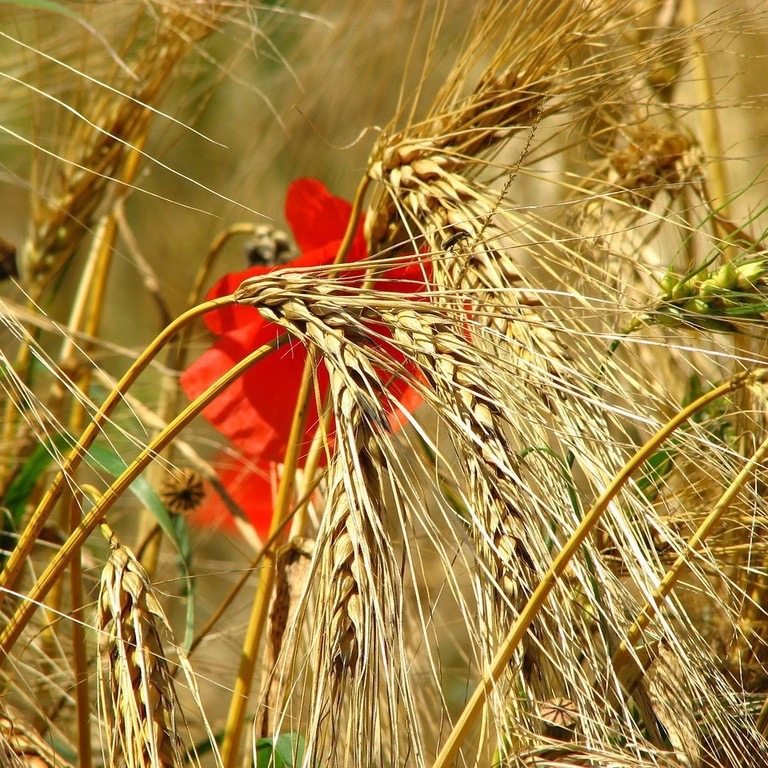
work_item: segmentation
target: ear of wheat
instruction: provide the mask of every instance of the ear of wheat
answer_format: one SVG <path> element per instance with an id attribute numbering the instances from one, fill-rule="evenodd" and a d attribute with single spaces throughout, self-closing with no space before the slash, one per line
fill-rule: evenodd
<path id="1" fill-rule="evenodd" d="M 172 636 L 171 628 L 145 570 L 129 549 L 121 544 L 106 524 L 102 527 L 109 542 L 110 556 L 102 573 L 99 598 L 99 619 L 101 667 L 100 678 L 100 703 L 107 733 L 108 760 L 110 766 L 124 765 L 128 768 L 176 768 L 187 764 L 190 756 L 182 741 L 181 732 L 186 723 L 163 638 Z M 183 653 L 180 649 L 178 665 L 182 668 L 195 704 L 203 712 L 195 682 Z M 214 757 L 218 757 L 212 733 L 208 730 Z"/>
<path id="2" fill-rule="evenodd" d="M 159 630 L 167 630 L 167 621 L 152 589 L 145 571 L 132 554 L 118 542 L 114 534 L 108 531 L 111 554 L 102 575 L 99 604 L 99 628 L 103 635 L 101 655 L 104 669 L 101 700 L 109 735 L 109 763 L 116 766 L 123 762 L 131 768 L 158 768 L 162 766 L 180 766 L 184 764 L 183 749 L 177 730 L 177 696 Z"/>

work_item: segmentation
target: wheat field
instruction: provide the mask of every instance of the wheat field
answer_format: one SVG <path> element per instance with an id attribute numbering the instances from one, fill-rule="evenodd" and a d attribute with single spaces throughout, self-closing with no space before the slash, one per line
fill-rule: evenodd
<path id="1" fill-rule="evenodd" d="M 732 768 L 768 766 L 768 175 L 768 4 L 755 0 L 420 0 L 395 2 L 118 0 L 110 3 L 13 0 L 0 7 L 0 355 L 0 767 L 129 768 L 343 766 L 547 766 Z"/>

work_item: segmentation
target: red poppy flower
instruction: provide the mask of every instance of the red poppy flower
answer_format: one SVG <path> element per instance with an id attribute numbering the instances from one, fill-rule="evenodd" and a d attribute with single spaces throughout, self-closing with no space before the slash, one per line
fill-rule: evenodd
<path id="1" fill-rule="evenodd" d="M 218 430 L 240 448 L 248 459 L 260 466 L 283 461 L 307 352 L 299 341 L 292 340 L 250 369 L 203 411 L 203 416 Z M 246 279 L 278 269 L 297 269 L 331 264 L 335 259 L 351 214 L 351 205 L 342 199 L 332 196 L 320 181 L 302 178 L 289 187 L 286 202 L 286 217 L 303 254 L 288 264 L 275 267 L 254 267 L 227 275 L 212 288 L 207 299 L 229 295 Z M 188 396 L 194 398 L 252 351 L 276 338 L 284 329 L 267 321 L 251 306 L 232 305 L 206 315 L 205 321 L 209 329 L 218 336 L 216 343 L 182 374 L 181 383 Z M 376 282 L 377 289 L 414 293 L 424 287 L 421 267 L 415 265 L 393 269 Z M 399 378 L 387 385 L 389 396 L 410 413 L 419 403 L 420 398 L 407 382 Z M 317 405 L 314 397 L 310 404 L 300 454 L 303 460 L 317 426 Z M 367 255 L 361 219 L 347 260 L 354 263 Z M 328 389 L 328 373 L 321 362 L 316 372 L 316 390 L 323 399 Z M 386 345 L 388 357 L 404 362 L 398 352 Z M 392 413 L 392 426 L 399 427 L 402 416 Z"/>

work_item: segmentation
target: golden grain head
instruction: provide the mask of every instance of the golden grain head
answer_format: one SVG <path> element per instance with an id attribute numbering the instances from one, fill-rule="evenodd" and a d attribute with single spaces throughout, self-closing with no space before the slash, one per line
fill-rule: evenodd
<path id="1" fill-rule="evenodd" d="M 110 555 L 102 574 L 99 602 L 99 626 L 102 633 L 102 656 L 104 668 L 101 677 L 101 701 L 108 731 L 109 765 L 116 766 L 124 762 L 127 768 L 157 768 L 164 766 L 179 768 L 184 764 L 183 749 L 177 729 L 178 699 L 161 636 L 170 629 L 145 570 L 129 550 L 120 543 L 114 533 L 104 525 L 110 548 Z"/>

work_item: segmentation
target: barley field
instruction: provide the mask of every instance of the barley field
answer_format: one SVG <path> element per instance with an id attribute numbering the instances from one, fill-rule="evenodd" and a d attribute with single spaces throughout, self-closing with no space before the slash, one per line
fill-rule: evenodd
<path id="1" fill-rule="evenodd" d="M 327 766 L 682 768 L 768 768 L 768 3 L 761 0 L 401 0 L 394 2 L 155 0 L 13 0 L 0 4 L 0 744 L 0 768 L 305 768 Z"/>

